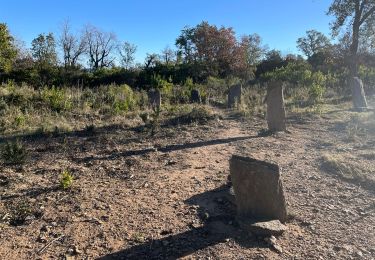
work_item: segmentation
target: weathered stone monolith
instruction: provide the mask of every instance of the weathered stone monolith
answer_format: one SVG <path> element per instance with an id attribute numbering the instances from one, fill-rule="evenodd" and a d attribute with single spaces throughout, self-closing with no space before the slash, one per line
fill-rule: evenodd
<path id="1" fill-rule="evenodd" d="M 237 207 L 237 212 L 239 219 L 268 220 L 273 220 L 277 219 L 284 223 L 287 219 L 287 214 L 286 203 L 283 191 L 283 186 L 280 177 L 280 170 L 278 165 L 250 158 L 236 155 L 233 155 L 230 161 L 230 173 L 235 195 L 235 199 Z"/>
<path id="2" fill-rule="evenodd" d="M 201 103 L 201 98 L 199 90 L 195 89 L 192 89 L 194 90 L 191 90 L 191 103 Z"/>
<path id="3" fill-rule="evenodd" d="M 149 91 L 148 96 L 150 105 L 154 108 L 160 108 L 161 106 L 161 94 L 159 90 L 156 90 L 154 89 Z"/>
<path id="4" fill-rule="evenodd" d="M 367 103 L 365 94 L 363 86 L 362 80 L 357 77 L 353 77 L 351 84 L 352 94 L 353 108 L 358 111 L 362 111 L 367 109 Z"/>
<path id="5" fill-rule="evenodd" d="M 268 128 L 270 132 L 285 131 L 286 129 L 286 119 L 284 102 L 283 91 L 283 84 L 280 82 L 274 81 L 276 82 L 270 82 L 267 91 L 267 99 L 266 97 L 267 105 L 267 118 Z"/>
<path id="6" fill-rule="evenodd" d="M 235 107 L 236 103 L 239 104 L 241 103 L 242 95 L 242 87 L 239 83 L 238 85 L 234 85 L 230 87 L 228 94 L 228 108 L 232 108 Z"/>

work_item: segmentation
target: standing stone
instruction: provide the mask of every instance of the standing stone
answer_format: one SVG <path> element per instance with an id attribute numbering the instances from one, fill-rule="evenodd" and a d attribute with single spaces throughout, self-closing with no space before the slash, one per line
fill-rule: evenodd
<path id="1" fill-rule="evenodd" d="M 357 77 L 353 77 L 351 84 L 352 92 L 352 96 L 353 106 L 355 110 L 361 111 L 367 109 L 367 103 L 365 94 L 363 86 L 362 80 Z"/>
<path id="2" fill-rule="evenodd" d="M 281 82 L 270 82 L 267 91 L 267 118 L 268 128 L 270 132 L 285 131 L 286 129 L 286 119 L 284 102 L 283 91 L 283 86 Z"/>
<path id="3" fill-rule="evenodd" d="M 154 89 L 149 91 L 148 96 L 150 105 L 154 108 L 160 108 L 161 106 L 161 95 L 160 90 L 154 90 Z"/>
<path id="4" fill-rule="evenodd" d="M 287 219 L 287 213 L 285 197 L 284 196 L 282 183 L 280 177 L 280 170 L 278 165 L 265 162 L 242 156 L 233 155 L 230 161 L 230 173 L 235 195 L 235 199 L 237 207 L 237 211 L 239 219 L 272 220 L 277 219 L 284 223 Z"/>
<path id="5" fill-rule="evenodd" d="M 201 97 L 199 91 L 200 90 L 194 89 L 192 90 L 191 91 L 191 103 L 201 103 Z"/>
<path id="6" fill-rule="evenodd" d="M 239 83 L 238 85 L 234 85 L 230 87 L 228 94 L 228 108 L 232 108 L 236 105 L 236 101 L 238 105 L 239 104 L 241 103 L 242 93 L 242 87 Z"/>

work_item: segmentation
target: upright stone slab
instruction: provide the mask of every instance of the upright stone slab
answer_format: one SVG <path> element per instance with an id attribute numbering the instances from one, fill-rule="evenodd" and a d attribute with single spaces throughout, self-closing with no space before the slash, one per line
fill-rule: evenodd
<path id="1" fill-rule="evenodd" d="M 242 93 L 242 87 L 239 83 L 238 85 L 234 85 L 230 87 L 228 94 L 228 108 L 232 108 L 236 105 L 236 101 L 238 105 L 239 104 L 241 103 Z"/>
<path id="2" fill-rule="evenodd" d="M 161 106 L 161 94 L 159 90 L 154 90 L 154 89 L 149 91 L 148 96 L 150 105 L 154 108 L 160 108 Z"/>
<path id="3" fill-rule="evenodd" d="M 270 82 L 268 86 L 267 93 L 267 118 L 268 128 L 270 132 L 285 131 L 286 129 L 286 119 L 284 102 L 283 91 L 283 86 L 281 82 Z"/>
<path id="4" fill-rule="evenodd" d="M 284 196 L 282 183 L 280 177 L 280 170 L 278 165 L 265 162 L 253 159 L 252 158 L 233 155 L 230 161 L 230 173 L 235 195 L 235 199 L 237 207 L 237 211 L 239 219 L 272 220 L 277 219 L 284 223 L 287 219 L 287 213 L 285 197 Z"/>
<path id="5" fill-rule="evenodd" d="M 353 109 L 360 111 L 367 109 L 367 103 L 365 94 L 363 86 L 362 80 L 357 77 L 353 77 L 351 84 L 352 92 Z"/>
<path id="6" fill-rule="evenodd" d="M 191 92 L 191 103 L 201 103 L 201 97 L 199 91 L 200 90 L 194 89 Z"/>

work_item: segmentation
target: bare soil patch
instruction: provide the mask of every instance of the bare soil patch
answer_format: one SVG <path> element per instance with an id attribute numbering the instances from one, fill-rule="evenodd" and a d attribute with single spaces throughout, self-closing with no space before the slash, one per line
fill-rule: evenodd
<path id="1" fill-rule="evenodd" d="M 162 127 L 153 138 L 148 133 L 121 123 L 89 131 L 52 136 L 26 137 L 25 142 L 31 157 L 24 167 L 1 165 L 0 190 L 0 259 L 45 259 L 49 258 L 94 259 L 163 259 L 167 258 L 250 259 L 371 259 L 375 257 L 375 187 L 354 179 L 344 178 L 325 165 L 324 156 L 328 154 L 345 165 L 354 165 L 363 178 L 374 179 L 374 130 L 370 127 L 364 132 L 358 131 L 354 139 L 347 138 L 351 120 L 348 111 L 340 109 L 320 116 L 289 113 L 288 119 L 288 132 L 271 135 L 259 135 L 266 126 L 264 119 L 258 118 L 245 119 L 233 117 L 225 110 L 221 116 L 200 123 L 167 125 Z M 282 253 L 272 250 L 264 239 L 247 234 L 238 227 L 235 218 L 235 206 L 227 196 L 228 190 L 229 158 L 235 153 L 278 163 L 281 167 L 290 217 L 287 225 L 289 230 L 277 240 L 282 249 Z M 72 188 L 65 191 L 59 188 L 59 176 L 65 168 L 75 176 Z M 23 214 L 21 223 L 13 223 L 14 211 Z M 367 116 L 374 117 L 373 112 L 369 112 Z"/>

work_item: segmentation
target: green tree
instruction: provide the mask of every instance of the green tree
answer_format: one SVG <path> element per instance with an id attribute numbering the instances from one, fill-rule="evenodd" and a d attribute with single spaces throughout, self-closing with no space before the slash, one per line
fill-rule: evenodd
<path id="1" fill-rule="evenodd" d="M 51 84 L 53 80 L 56 80 L 55 74 L 56 70 L 57 61 L 56 46 L 54 37 L 52 33 L 46 34 L 48 35 L 43 34 L 39 34 L 39 36 L 32 41 L 32 56 L 36 64 L 37 76 L 34 80 L 35 80 L 42 86 L 47 84 Z"/>
<path id="2" fill-rule="evenodd" d="M 256 34 L 247 35 L 242 37 L 241 42 L 246 51 L 246 53 L 247 63 L 252 66 L 256 65 L 260 62 L 262 57 L 264 56 L 266 51 L 266 47 L 262 45 L 262 40 L 261 38 L 258 34 L 254 33 Z"/>
<path id="3" fill-rule="evenodd" d="M 0 73 L 3 72 L 8 73 L 11 69 L 14 61 L 17 55 L 17 53 L 16 49 L 14 45 L 14 40 L 12 36 L 10 34 L 7 25 L 4 23 L 0 23 Z"/>
<path id="4" fill-rule="evenodd" d="M 39 69 L 43 69 L 48 68 L 57 64 L 57 61 L 56 46 L 54 37 L 52 33 L 48 33 L 47 35 L 43 34 L 39 34 L 39 36 L 32 41 L 32 55 L 39 67 Z"/>
<path id="5" fill-rule="evenodd" d="M 335 18 L 334 22 L 331 25 L 332 32 L 335 37 L 340 33 L 340 29 L 344 27 L 347 28 L 347 32 L 350 34 L 351 42 L 349 50 L 349 65 L 350 77 L 357 76 L 358 74 L 358 52 L 361 34 L 367 28 L 373 27 L 375 23 L 375 0 L 334 0 L 329 9 L 328 12 L 329 15 L 333 15 Z"/>
<path id="6" fill-rule="evenodd" d="M 179 50 L 179 55 L 181 55 L 184 59 L 184 63 L 189 63 L 193 61 L 195 56 L 196 48 L 194 42 L 194 36 L 196 28 L 185 27 L 181 32 L 180 36 L 176 39 L 176 45 Z"/>
<path id="7" fill-rule="evenodd" d="M 302 37 L 297 40 L 297 46 L 303 53 L 305 55 L 310 59 L 313 55 L 323 51 L 330 45 L 330 42 L 328 38 L 322 33 L 315 30 L 310 30 L 306 32 L 306 36 Z"/>

